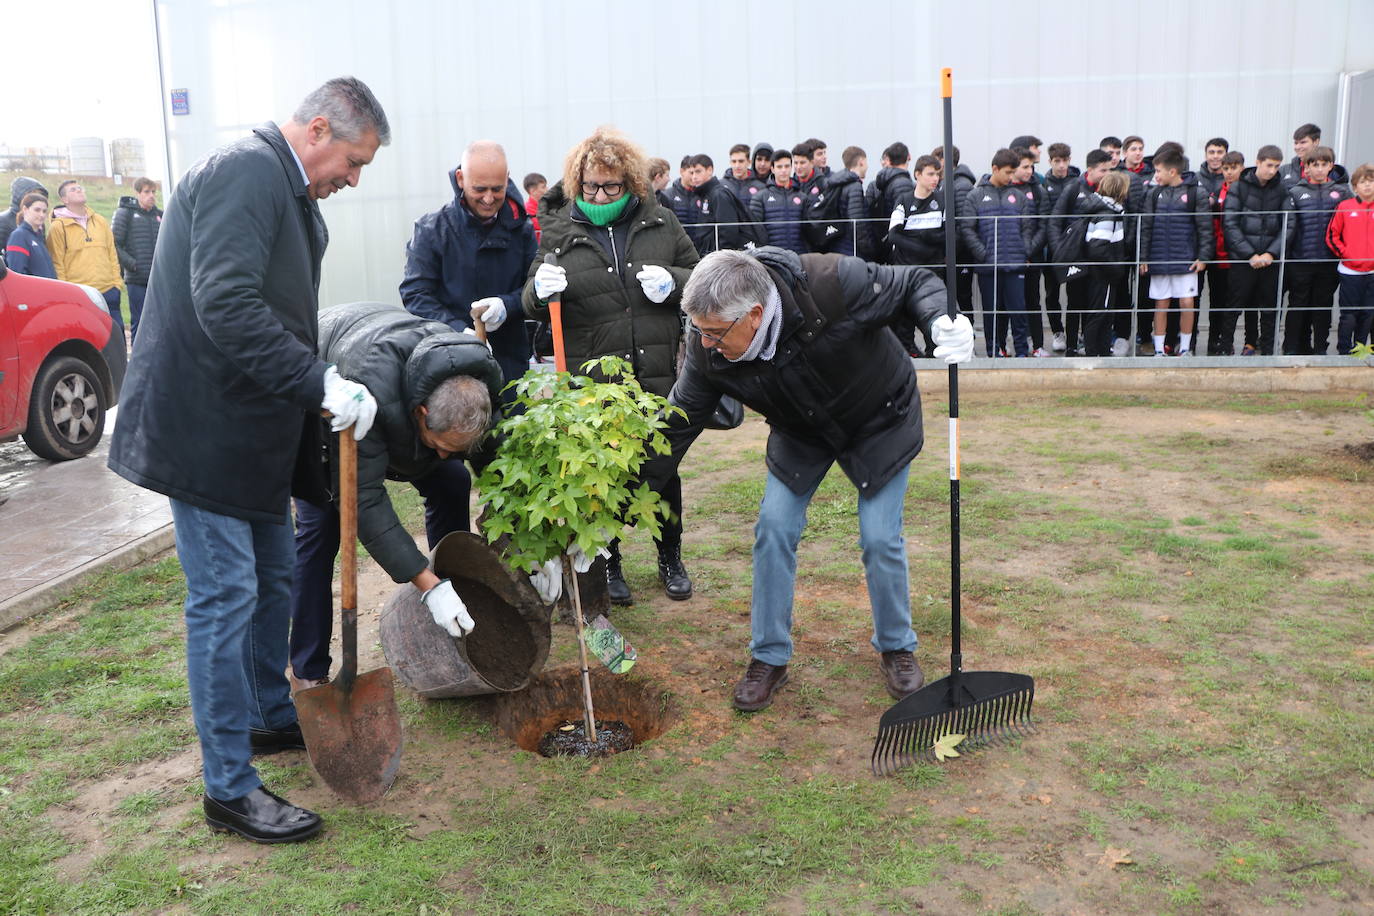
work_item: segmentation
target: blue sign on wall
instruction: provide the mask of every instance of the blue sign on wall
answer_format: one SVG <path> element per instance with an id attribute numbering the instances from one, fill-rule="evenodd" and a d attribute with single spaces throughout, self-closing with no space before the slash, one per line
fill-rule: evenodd
<path id="1" fill-rule="evenodd" d="M 187 89 L 172 89 L 171 93 L 172 113 L 174 116 L 179 115 L 189 115 L 189 93 Z"/>

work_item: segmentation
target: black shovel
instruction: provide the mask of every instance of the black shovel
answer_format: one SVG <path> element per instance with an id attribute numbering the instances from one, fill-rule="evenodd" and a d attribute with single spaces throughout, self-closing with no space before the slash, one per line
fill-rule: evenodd
<path id="1" fill-rule="evenodd" d="M 392 672 L 389 666 L 357 675 L 357 445 L 350 427 L 339 432 L 340 471 L 339 476 L 341 542 L 341 625 L 342 665 L 337 677 L 332 682 L 300 691 L 294 697 L 301 729 L 312 765 L 328 785 L 343 798 L 359 804 L 378 800 L 394 782 L 401 758 L 402 735 Z"/>
<path id="2" fill-rule="evenodd" d="M 936 759 L 935 744 L 951 735 L 964 735 L 960 748 L 970 749 L 1030 731 L 1034 683 L 1029 675 L 987 671 L 966 672 L 962 669 L 961 628 L 959 415 L 957 363 L 948 365 L 950 433 L 950 497 L 952 572 L 951 674 L 901 699 L 881 717 L 871 763 L 875 775 L 888 775 L 921 758 Z M 953 197 L 952 84 L 950 68 L 943 69 L 941 76 L 944 121 L 945 259 L 948 316 L 952 319 L 957 315 L 956 295 L 955 216 L 957 211 Z"/>

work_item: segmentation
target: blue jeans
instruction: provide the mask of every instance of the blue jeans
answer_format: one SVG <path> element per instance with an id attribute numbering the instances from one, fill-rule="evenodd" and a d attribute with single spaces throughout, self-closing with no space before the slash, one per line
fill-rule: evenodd
<path id="1" fill-rule="evenodd" d="M 791 630 L 797 547 L 806 523 L 806 510 L 817 488 L 799 496 L 769 472 L 756 528 L 753 552 L 752 637 L 750 648 L 752 657 L 772 665 L 786 665 L 792 656 Z M 908 568 L 902 519 L 909 468 L 903 468 L 886 486 L 870 496 L 860 493 L 858 504 L 861 547 L 874 624 L 873 647 L 881 652 L 916 649 L 917 639 L 911 627 Z"/>
<path id="2" fill-rule="evenodd" d="M 146 285 L 140 285 L 130 283 L 126 285 L 130 308 L 130 338 L 131 344 L 136 338 L 147 290 Z"/>
<path id="3" fill-rule="evenodd" d="M 995 357 L 1003 349 L 1010 324 L 1015 355 L 1021 357 L 1029 356 L 1029 326 L 1026 312 L 1025 285 L 1026 272 L 998 271 L 978 274 L 978 278 L 982 300 L 985 341 L 988 357 Z"/>
<path id="4" fill-rule="evenodd" d="M 263 784 L 251 763 L 249 728 L 283 729 L 296 722 L 296 714 L 285 673 L 293 549 L 292 531 L 284 505 L 281 523 L 251 522 L 226 516 L 171 499 L 177 550 L 189 590 L 185 604 L 188 678 L 194 723 L 199 735 L 206 795 L 221 801 L 235 800 Z"/>
<path id="5" fill-rule="evenodd" d="M 321 508 L 298 498 L 295 502 L 294 569 L 290 593 L 291 626 L 289 648 L 291 666 L 297 678 L 313 680 L 329 676 L 332 662 L 330 651 L 334 613 L 332 586 L 334 565 L 341 539 L 339 514 L 336 508 Z M 450 532 L 469 530 L 469 511 L 470 475 L 462 460 L 456 458 L 441 462 L 433 472 L 412 482 L 425 499 L 425 520 L 428 543 L 431 550 Z"/>

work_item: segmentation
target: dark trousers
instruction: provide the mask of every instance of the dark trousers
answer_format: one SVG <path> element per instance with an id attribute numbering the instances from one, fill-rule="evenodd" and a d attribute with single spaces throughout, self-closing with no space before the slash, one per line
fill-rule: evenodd
<path id="1" fill-rule="evenodd" d="M 1080 337 L 1080 328 L 1091 301 L 1089 277 L 1085 275 L 1064 285 L 1067 307 L 1066 324 L 1066 354 L 1078 356 L 1082 349 L 1082 343 Z"/>
<path id="2" fill-rule="evenodd" d="M 130 345 L 135 340 L 146 295 L 147 286 L 127 283 L 127 290 L 130 309 Z"/>
<path id="3" fill-rule="evenodd" d="M 1121 268 L 1089 267 L 1086 278 L 1078 282 L 1083 310 L 1083 334 L 1085 356 L 1111 356 L 1116 318 L 1112 315 Z M 1070 286 L 1071 304 L 1074 286 Z"/>
<path id="4" fill-rule="evenodd" d="M 1133 307 L 1132 288 L 1135 284 L 1139 273 L 1132 265 L 1120 271 L 1111 281 L 1112 291 L 1111 319 L 1114 337 L 1128 340 L 1132 340 L 1132 313 Z"/>
<path id="5" fill-rule="evenodd" d="M 1207 355 L 1229 355 L 1232 351 L 1232 342 L 1228 339 L 1223 346 L 1221 335 L 1221 327 L 1222 317 L 1226 314 L 1228 306 L 1230 266 L 1211 265 L 1206 268 L 1205 275 L 1211 284 L 1211 291 L 1208 297 L 1208 330 Z M 1201 310 L 1202 306 L 1200 297 L 1199 302 L 1199 323 L 1201 320 Z M 1231 325 L 1234 333 L 1234 320 Z"/>
<path id="6" fill-rule="evenodd" d="M 1307 264 L 1289 264 L 1286 275 L 1289 287 L 1289 303 L 1284 326 L 1283 351 L 1284 355 L 1326 355 L 1330 331 L 1332 302 L 1339 283 L 1339 276 L 1335 264 Z"/>
<path id="7" fill-rule="evenodd" d="M 982 299 L 984 331 L 988 357 L 996 356 L 1004 348 L 1009 326 L 1016 356 L 1023 357 L 1030 354 L 1024 296 L 1025 288 L 1025 271 L 1002 271 L 998 270 L 978 274 L 979 287 Z"/>
<path id="8" fill-rule="evenodd" d="M 1041 272 L 1043 276 L 1045 293 L 1044 300 L 1045 309 L 1048 313 L 1048 321 L 1052 334 L 1058 334 L 1066 332 L 1062 313 L 1063 309 L 1060 296 L 1061 284 L 1053 267 L 1041 267 Z"/>
<path id="9" fill-rule="evenodd" d="M 340 523 L 337 508 L 324 508 L 296 499 L 295 564 L 291 592 L 291 626 L 289 645 L 291 666 L 298 679 L 318 679 L 328 676 L 332 660 L 329 651 L 332 636 L 333 608 L 332 585 L 334 564 L 340 545 Z M 469 504 L 471 476 L 460 459 L 451 459 L 441 463 L 432 473 L 411 483 L 425 499 L 425 524 L 428 544 L 431 550 L 451 531 L 470 530 Z"/>
<path id="10" fill-rule="evenodd" d="M 124 326 L 121 308 L 121 290 L 117 287 L 113 287 L 102 294 L 113 322 L 117 327 L 117 333 L 121 340 L 124 336 Z"/>
<path id="11" fill-rule="evenodd" d="M 1374 316 L 1374 273 L 1360 275 L 1339 274 L 1340 302 L 1340 314 L 1337 336 L 1337 352 L 1342 355 L 1348 354 L 1355 344 L 1369 342 Z"/>
<path id="12" fill-rule="evenodd" d="M 1246 310 L 1257 311 L 1259 330 L 1257 348 L 1260 353 L 1272 355 L 1274 349 L 1277 308 L 1278 270 L 1276 265 L 1262 268 L 1251 268 L 1248 263 L 1237 263 L 1229 268 L 1229 290 L 1226 310 L 1214 319 L 1218 325 L 1219 355 L 1230 355 L 1233 351 L 1235 333 L 1239 316 Z"/>
<path id="13" fill-rule="evenodd" d="M 1041 318 L 1041 298 L 1040 287 L 1041 275 L 1045 268 L 1033 265 L 1027 267 L 1025 272 L 1024 295 L 1024 306 L 1030 340 L 1031 351 L 1042 348 L 1044 343 L 1043 330 L 1043 322 Z"/>
<path id="14" fill-rule="evenodd" d="M 974 286 L 974 274 L 972 268 L 964 267 L 956 270 L 956 298 L 960 313 L 969 316 L 974 316 L 973 290 Z"/>

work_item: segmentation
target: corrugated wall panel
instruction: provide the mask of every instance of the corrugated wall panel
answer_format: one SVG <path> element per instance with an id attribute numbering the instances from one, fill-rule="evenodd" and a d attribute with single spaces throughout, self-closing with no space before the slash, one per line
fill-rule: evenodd
<path id="1" fill-rule="evenodd" d="M 1151 150 L 1166 138 L 1183 142 L 1196 163 L 1206 138 L 1222 134 L 1251 158 L 1259 144 L 1276 142 L 1288 153 L 1293 126 L 1311 120 L 1334 132 L 1337 79 L 1340 72 L 1374 68 L 1374 46 L 1362 40 L 1368 0 L 1329 0 L 1321 6 L 1325 28 L 1308 24 L 1309 8 L 1282 0 L 1251 0 L 1222 21 L 1185 0 L 1126 2 L 1054 12 L 987 0 L 965 0 L 955 7 L 932 0 L 876 0 L 856 9 L 813 0 L 790 4 L 705 0 L 687 6 L 626 0 L 592 0 L 574 5 L 522 0 L 397 0 L 389 4 L 339 0 L 327 18 L 308 0 L 157 0 L 166 87 L 191 90 L 191 116 L 169 118 L 173 177 L 206 151 L 268 119 L 285 120 L 304 93 L 329 76 L 351 72 L 369 83 L 388 109 L 394 141 L 363 174 L 361 187 L 323 203 L 332 236 L 321 299 L 327 303 L 369 298 L 395 301 L 404 249 L 414 218 L 452 198 L 447 176 L 468 141 L 487 136 L 506 144 L 514 179 L 538 170 L 556 181 L 566 149 L 600 123 L 614 123 L 675 167 L 682 154 L 707 150 L 723 172 L 729 146 L 736 142 L 790 144 L 814 134 L 828 141 L 835 166 L 845 145 L 865 146 L 875 172 L 882 148 L 901 138 L 917 156 L 941 142 L 938 70 L 955 68 L 956 143 L 974 172 L 982 172 L 994 150 L 1021 132 L 1071 143 L 1076 163 L 1104 134 L 1141 134 Z"/>

